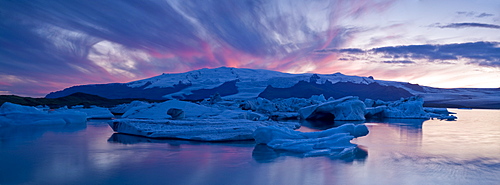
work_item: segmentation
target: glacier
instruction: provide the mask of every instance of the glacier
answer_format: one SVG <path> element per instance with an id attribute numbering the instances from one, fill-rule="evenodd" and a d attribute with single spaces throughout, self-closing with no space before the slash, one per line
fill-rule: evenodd
<path id="1" fill-rule="evenodd" d="M 271 100 L 278 98 L 284 99 L 293 97 L 308 98 L 312 95 L 324 94 L 325 99 L 332 97 L 336 99 L 348 96 L 357 96 L 362 100 L 368 99 L 388 101 L 392 101 L 413 96 L 423 97 L 426 106 L 438 107 L 473 108 L 500 108 L 500 88 L 470 88 L 442 89 L 401 82 L 379 80 L 369 77 L 350 76 L 339 73 L 329 74 L 313 74 L 309 73 L 299 74 L 292 74 L 260 69 L 251 69 L 222 67 L 212 69 L 202 69 L 181 73 L 164 74 L 146 79 L 125 83 L 100 84 L 76 86 L 48 94 L 45 98 L 52 98 L 63 97 L 78 92 L 96 95 L 110 99 L 131 98 L 141 98 L 153 100 L 179 99 L 186 100 L 200 100 L 208 98 L 215 93 L 219 93 L 221 97 L 228 99 L 251 99 L 259 97 Z"/>

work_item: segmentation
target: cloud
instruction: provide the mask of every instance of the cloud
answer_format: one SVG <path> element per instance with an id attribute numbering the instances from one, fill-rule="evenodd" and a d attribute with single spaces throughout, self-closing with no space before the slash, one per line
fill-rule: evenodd
<path id="1" fill-rule="evenodd" d="M 471 42 L 469 43 L 462 43 L 438 45 L 426 44 L 428 45 L 418 45 L 396 46 L 374 48 L 367 50 L 363 50 L 355 48 L 343 49 L 327 49 L 316 51 L 320 53 L 331 52 L 336 53 L 340 53 L 339 59 L 343 61 L 350 61 L 359 60 L 379 62 L 389 64 L 412 64 L 419 63 L 415 61 L 421 61 L 425 63 L 431 62 L 443 64 L 454 64 L 461 60 L 465 60 L 467 64 L 472 64 L 484 67 L 500 67 L 500 42 Z"/>
<path id="2" fill-rule="evenodd" d="M 434 60 L 456 60 L 461 59 L 493 61 L 500 61 L 500 43 L 496 42 L 473 42 L 471 43 L 460 43 L 456 44 L 436 45 L 419 45 L 399 46 L 378 48 L 372 49 L 373 52 L 378 53 L 382 53 L 388 55 L 395 56 L 399 56 L 403 55 L 413 59 L 426 59 L 431 61 Z M 489 65 L 492 67 L 497 67 L 494 65 Z M 489 66 L 484 64 L 483 64 L 483 66 Z"/>
<path id="3" fill-rule="evenodd" d="M 479 18 L 486 17 L 494 16 L 494 14 L 484 13 L 482 13 L 476 16 L 477 17 Z"/>
<path id="4" fill-rule="evenodd" d="M 459 14 L 457 15 L 462 15 L 468 17 L 475 17 L 480 18 L 494 16 L 494 14 L 486 13 L 480 13 L 480 14 L 473 11 L 459 11 L 455 13 Z"/>
<path id="5" fill-rule="evenodd" d="M 395 60 L 391 61 L 382 61 L 382 63 L 395 64 L 415 64 L 415 63 L 414 61 L 406 60 Z"/>
<path id="6" fill-rule="evenodd" d="M 364 53 L 365 51 L 361 49 L 357 48 L 347 48 L 345 49 L 326 49 L 318 50 L 315 52 L 322 53 L 326 53 L 330 52 L 339 53 L 350 53 L 354 54 L 359 53 Z"/>
<path id="7" fill-rule="evenodd" d="M 44 89 L 30 92 L 40 96 L 42 91 L 57 90 L 72 84 L 123 82 L 144 78 L 167 72 L 182 72 L 207 67 L 218 67 L 222 66 L 260 68 L 284 71 L 295 70 L 296 66 L 305 63 L 315 64 L 309 70 L 325 64 L 336 54 L 320 55 L 310 55 L 313 51 L 331 47 L 341 47 L 353 31 L 337 24 L 338 20 L 344 17 L 356 17 L 375 11 L 382 11 L 395 2 L 391 0 L 368 2 L 363 0 L 347 1 L 229 1 L 212 0 L 170 1 L 145 0 L 141 1 L 120 1 L 32 0 L 30 1 L 0 1 L 0 75 L 12 75 L 33 82 L 33 89 Z M 0 87 L 0 91 L 21 92 L 25 93 L 26 89 L 12 90 L 20 86 L 20 82 L 9 82 L 9 88 Z M 40 84 L 51 85 L 42 88 Z"/>
<path id="8" fill-rule="evenodd" d="M 467 28 L 471 27 L 486 28 L 496 29 L 500 29 L 500 25 L 491 24 L 479 23 L 453 23 L 446 25 L 442 25 L 442 26 L 438 24 L 434 25 L 435 26 L 441 28 Z"/>

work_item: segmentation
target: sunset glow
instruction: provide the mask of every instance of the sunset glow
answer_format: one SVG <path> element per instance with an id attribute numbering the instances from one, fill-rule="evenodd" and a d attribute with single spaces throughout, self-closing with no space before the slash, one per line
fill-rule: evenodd
<path id="1" fill-rule="evenodd" d="M 449 88 L 464 87 L 500 88 L 500 11 L 500 2 L 484 0 L 480 1 L 413 1 L 409 0 L 401 1 L 386 0 L 376 1 L 355 0 L 317 1 L 101 1 L 35 1 L 0 1 L 0 93 L 39 97 L 51 92 L 76 85 L 103 83 L 128 82 L 167 73 L 177 73 L 204 68 L 229 67 L 265 69 L 291 73 L 316 73 L 329 74 L 338 72 L 349 75 L 370 76 L 380 80 L 404 81 L 428 86 Z"/>

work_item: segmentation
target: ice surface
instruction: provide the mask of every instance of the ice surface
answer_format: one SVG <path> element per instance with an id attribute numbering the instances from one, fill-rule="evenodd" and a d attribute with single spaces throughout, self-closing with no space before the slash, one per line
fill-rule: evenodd
<path id="1" fill-rule="evenodd" d="M 72 110 L 65 110 L 45 111 L 38 109 L 34 107 L 18 105 L 13 103 L 5 102 L 0 108 L 0 126 L 17 125 L 54 125 L 77 124 L 85 124 L 87 115 L 85 113 Z"/>
<path id="2" fill-rule="evenodd" d="M 403 99 L 389 103 L 383 113 L 384 117 L 391 118 L 398 118 L 419 119 L 429 119 L 430 115 L 424 111 L 423 106 L 424 102 L 422 98 L 416 96 L 408 98 L 404 99 Z"/>
<path id="3" fill-rule="evenodd" d="M 333 116 L 335 120 L 365 120 L 365 104 L 356 97 L 350 96 L 342 98 L 335 100 L 329 101 L 317 105 L 313 105 L 303 108 L 298 111 L 302 119 L 324 119 Z"/>
<path id="4" fill-rule="evenodd" d="M 383 114 L 383 113 L 387 108 L 387 106 L 383 105 L 384 106 L 370 107 L 366 107 L 365 112 L 365 116 L 366 118 L 373 117 L 377 115 L 379 115 Z"/>
<path id="5" fill-rule="evenodd" d="M 351 152 L 357 147 L 349 141 L 354 138 L 364 136 L 369 133 L 368 128 L 364 125 L 345 124 L 338 127 L 318 132 L 299 132 L 288 128 L 272 126 L 259 128 L 255 130 L 253 136 L 257 144 L 265 144 L 270 147 L 277 150 L 284 150 L 297 153 L 301 153 L 305 156 L 330 155 L 330 156 L 335 155 L 341 156 Z"/>
<path id="6" fill-rule="evenodd" d="M 116 132 L 142 136 L 153 138 L 171 138 L 195 140 L 206 141 L 218 141 L 241 140 L 248 140 L 253 139 L 253 132 L 258 128 L 268 126 L 283 127 L 289 129 L 294 129 L 299 127 L 298 123 L 289 122 L 259 121 L 252 121 L 244 119 L 205 119 L 183 120 L 149 120 L 127 119 L 118 119 L 109 123 L 112 129 Z"/>
<path id="7" fill-rule="evenodd" d="M 98 107 L 86 108 L 72 107 L 72 110 L 74 110 L 88 114 L 87 115 L 87 119 L 109 119 L 114 118 L 114 116 L 110 111 L 108 108 Z"/>
<path id="8" fill-rule="evenodd" d="M 139 101 L 135 100 L 137 101 L 132 101 L 131 103 L 127 104 L 121 104 L 114 107 L 109 110 L 113 113 L 119 114 L 123 114 L 130 109 L 134 108 L 143 107 L 148 107 L 151 105 L 148 103 L 143 101 Z"/>
<path id="9" fill-rule="evenodd" d="M 424 111 L 428 113 L 429 114 L 431 118 L 436 118 L 441 120 L 452 121 L 456 120 L 458 118 L 455 116 L 449 114 L 456 114 L 452 112 L 449 112 L 447 108 L 434 108 L 424 107 Z"/>
<path id="10" fill-rule="evenodd" d="M 243 119 L 257 121 L 262 121 L 267 120 L 270 118 L 269 117 L 259 113 L 254 112 L 247 110 L 226 110 L 217 115 L 210 118 L 225 119 Z"/>
<path id="11" fill-rule="evenodd" d="M 189 102 L 182 101 L 176 100 L 172 100 L 159 103 L 155 103 L 148 106 L 140 106 L 131 108 L 125 112 L 122 116 L 124 118 L 149 119 L 168 119 L 173 118 L 167 114 L 167 111 L 172 108 L 180 109 L 184 111 L 185 118 L 206 118 L 220 114 L 222 111 L 216 108 L 209 107 Z"/>

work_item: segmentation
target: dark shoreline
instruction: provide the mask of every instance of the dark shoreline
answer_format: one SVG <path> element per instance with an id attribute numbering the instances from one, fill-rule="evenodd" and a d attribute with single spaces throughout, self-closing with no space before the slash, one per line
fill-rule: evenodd
<path id="1" fill-rule="evenodd" d="M 130 102 L 138 100 L 138 101 L 153 102 L 163 102 L 169 99 L 160 100 L 140 99 L 110 99 L 94 95 L 83 93 L 75 93 L 68 96 L 57 98 L 38 98 L 24 97 L 13 95 L 0 95 L 0 106 L 5 102 L 15 103 L 20 105 L 31 106 L 45 105 L 51 108 L 57 108 L 67 106 L 84 105 L 84 107 L 88 107 L 93 105 L 110 108 L 120 104 L 130 103 Z M 424 101 L 424 107 L 447 108 L 457 108 L 480 109 L 500 109 L 500 103 L 495 103 L 475 102 L 471 101 L 463 102 L 437 101 Z"/>

